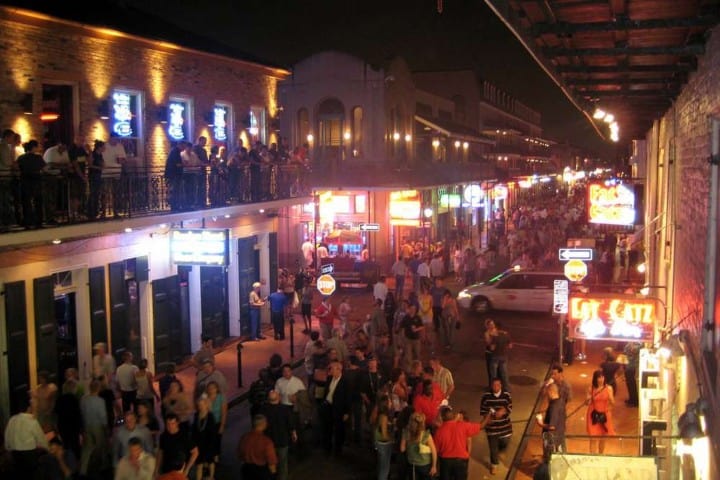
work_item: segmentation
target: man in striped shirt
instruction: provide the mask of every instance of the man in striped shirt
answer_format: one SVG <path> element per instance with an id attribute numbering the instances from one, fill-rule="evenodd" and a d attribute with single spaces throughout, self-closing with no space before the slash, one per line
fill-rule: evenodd
<path id="1" fill-rule="evenodd" d="M 499 463 L 498 454 L 506 449 L 512 435 L 512 424 L 510 418 L 510 414 L 512 410 L 512 400 L 509 392 L 503 391 L 501 378 L 493 378 L 491 385 L 491 391 L 484 394 L 481 401 L 480 414 L 484 417 L 490 416 L 490 418 L 485 428 L 487 435 L 490 452 L 491 474 L 495 474 Z"/>

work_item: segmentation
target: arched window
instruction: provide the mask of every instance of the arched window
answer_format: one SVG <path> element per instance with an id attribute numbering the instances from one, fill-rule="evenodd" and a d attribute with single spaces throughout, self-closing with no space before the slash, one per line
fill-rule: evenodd
<path id="1" fill-rule="evenodd" d="M 337 98 L 330 98 L 323 101 L 318 108 L 318 146 L 323 147 L 340 147 L 342 144 L 342 129 L 345 116 L 345 112 L 344 105 Z"/>
<path id="2" fill-rule="evenodd" d="M 362 140 L 363 118 L 363 108 L 358 106 L 352 109 L 351 128 L 351 157 L 356 158 L 362 156 Z"/>
<path id="3" fill-rule="evenodd" d="M 310 124 L 308 111 L 305 107 L 298 109 L 297 116 L 297 137 L 295 140 L 295 145 L 301 145 L 306 142 L 308 142 L 307 138 L 310 133 Z"/>

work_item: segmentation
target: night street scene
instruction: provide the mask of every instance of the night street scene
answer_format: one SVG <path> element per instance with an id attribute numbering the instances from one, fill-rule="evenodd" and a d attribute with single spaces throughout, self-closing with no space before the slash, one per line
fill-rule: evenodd
<path id="1" fill-rule="evenodd" d="M 720 200 L 720 0 L 168 0 L 0 1 L 0 304 L 0 480 L 483 480 L 720 480 L 720 316 L 718 227 Z"/>

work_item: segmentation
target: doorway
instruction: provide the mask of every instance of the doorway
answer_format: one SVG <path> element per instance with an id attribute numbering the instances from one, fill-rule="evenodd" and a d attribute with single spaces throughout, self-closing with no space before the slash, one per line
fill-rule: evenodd
<path id="1" fill-rule="evenodd" d="M 77 328 L 76 311 L 76 292 L 71 292 L 55 296 L 54 307 L 57 330 L 56 338 L 59 374 L 59 379 L 63 378 L 63 374 L 67 368 L 73 368 L 78 369 Z"/>
<path id="2" fill-rule="evenodd" d="M 227 274 L 225 266 L 200 266 L 201 298 L 202 335 L 207 336 L 212 338 L 216 346 L 222 345 L 228 334 L 228 322 L 229 314 L 228 309 L 227 286 Z"/>

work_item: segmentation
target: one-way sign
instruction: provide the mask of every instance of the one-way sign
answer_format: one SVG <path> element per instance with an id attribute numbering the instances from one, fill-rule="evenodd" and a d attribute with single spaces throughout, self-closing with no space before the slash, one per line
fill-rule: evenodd
<path id="1" fill-rule="evenodd" d="M 589 261 L 593 260 L 593 248 L 559 248 L 559 259 L 562 261 L 576 260 Z"/>

